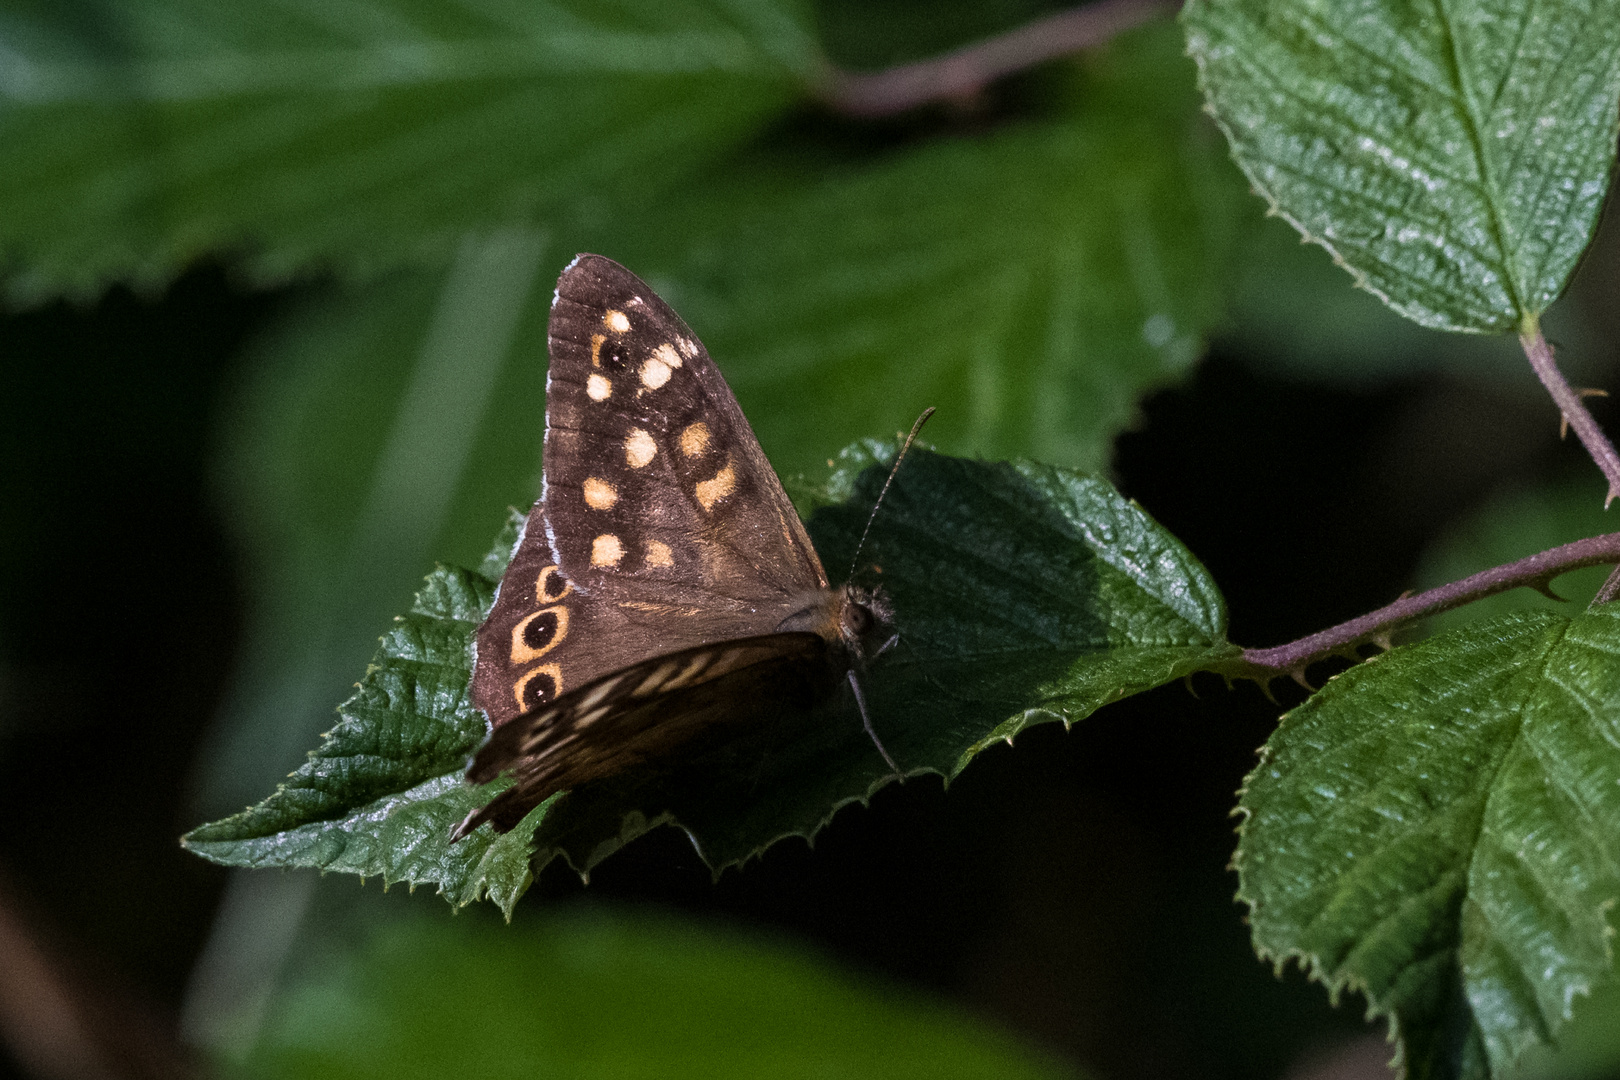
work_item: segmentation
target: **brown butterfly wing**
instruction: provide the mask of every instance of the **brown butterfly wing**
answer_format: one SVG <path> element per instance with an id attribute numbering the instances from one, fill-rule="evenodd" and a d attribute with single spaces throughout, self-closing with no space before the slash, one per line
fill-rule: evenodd
<path id="1" fill-rule="evenodd" d="M 475 634 L 475 660 L 471 688 L 473 702 L 496 727 L 606 673 L 662 649 L 646 627 L 630 625 L 615 607 L 588 602 L 558 568 L 545 538 L 543 508 L 538 502 L 532 511 L 499 587 L 493 609 Z"/>
<path id="2" fill-rule="evenodd" d="M 762 702 L 782 700 L 796 692 L 814 692 L 829 672 L 826 641 L 816 633 L 790 632 L 712 643 L 647 659 L 598 678 L 498 728 L 478 753 L 468 771 L 468 779 L 481 784 L 511 770 L 516 784 L 467 817 L 451 836 L 456 841 L 488 820 L 502 833 L 514 828 L 529 811 L 554 793 L 661 758 L 702 734 L 754 718 Z"/>
<path id="3" fill-rule="evenodd" d="M 492 612 L 477 634 L 473 698 L 497 726 L 607 673 L 653 656 L 697 644 L 770 633 L 811 594 L 826 589 L 825 574 L 803 527 L 720 372 L 690 329 L 642 280 L 609 259 L 583 254 L 561 274 L 551 316 L 543 491 L 503 580 Z"/>
<path id="4" fill-rule="evenodd" d="M 593 600 L 613 604 L 633 622 L 653 622 L 666 630 L 673 622 L 697 641 L 757 634 L 774 630 L 774 619 L 807 593 L 827 588 L 826 577 L 805 530 L 727 385 L 696 336 L 646 284 L 612 260 L 583 254 L 561 275 L 551 316 L 543 504 L 548 539 L 561 571 Z"/>

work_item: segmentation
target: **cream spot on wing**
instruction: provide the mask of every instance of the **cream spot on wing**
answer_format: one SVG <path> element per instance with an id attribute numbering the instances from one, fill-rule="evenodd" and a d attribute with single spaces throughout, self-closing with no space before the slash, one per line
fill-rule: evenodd
<path id="1" fill-rule="evenodd" d="M 725 652 L 716 662 L 715 666 L 718 674 L 728 673 L 741 665 L 751 655 L 748 649 L 733 649 Z"/>
<path id="2" fill-rule="evenodd" d="M 615 605 L 624 610 L 631 610 L 670 618 L 691 619 L 703 614 L 699 609 L 674 605 L 641 601 L 620 601 Z"/>
<path id="3" fill-rule="evenodd" d="M 601 345 L 606 341 L 605 335 L 597 334 L 593 334 L 590 339 L 591 347 L 591 359 L 593 367 L 601 367 L 600 354 Z"/>
<path id="4" fill-rule="evenodd" d="M 597 567 L 616 567 L 623 556 L 623 547 L 618 537 L 610 532 L 596 536 L 592 542 L 591 564 Z"/>
<path id="5" fill-rule="evenodd" d="M 612 331 L 616 333 L 624 333 L 630 329 L 630 321 L 624 313 L 616 310 L 608 310 L 604 315 L 604 324 Z"/>
<path id="6" fill-rule="evenodd" d="M 612 693 L 620 680 L 616 678 L 609 678 L 594 689 L 578 703 L 578 709 L 582 712 L 589 711 L 601 703 Z"/>
<path id="7" fill-rule="evenodd" d="M 662 689 L 670 690 L 677 689 L 685 685 L 703 671 L 711 661 L 713 655 L 704 653 L 694 657 L 680 673 L 667 681 Z"/>
<path id="8" fill-rule="evenodd" d="M 640 468 L 646 466 L 655 458 L 657 451 L 656 443 L 647 431 L 638 428 L 632 430 L 625 440 L 624 445 L 627 463 L 633 468 Z"/>
<path id="9" fill-rule="evenodd" d="M 672 371 L 671 367 L 655 356 L 646 360 L 643 364 L 640 371 L 641 381 L 647 389 L 658 389 L 669 381 Z"/>
<path id="10" fill-rule="evenodd" d="M 716 503 L 736 490 L 736 474 L 730 461 L 711 479 L 699 482 L 695 485 L 694 492 L 700 504 L 705 511 L 711 510 Z"/>
<path id="11" fill-rule="evenodd" d="M 667 678 L 674 673 L 678 666 L 676 662 L 667 662 L 662 664 L 644 679 L 632 692 L 633 697 L 644 697 L 659 690 Z"/>
<path id="12" fill-rule="evenodd" d="M 647 546 L 645 558 L 645 565 L 652 567 L 667 568 L 673 566 L 672 550 L 665 544 L 656 540 L 650 540 Z"/>
<path id="13" fill-rule="evenodd" d="M 697 356 L 698 348 L 695 342 L 684 338 L 678 340 L 681 351 L 689 358 Z"/>
<path id="14" fill-rule="evenodd" d="M 586 727 L 600 719 L 611 711 L 611 706 L 605 705 L 579 715 L 575 721 L 576 727 Z"/>
<path id="15" fill-rule="evenodd" d="M 593 510 L 608 510 L 618 501 L 618 493 L 612 484 L 600 478 L 592 476 L 583 481 L 583 493 L 586 504 Z"/>
<path id="16" fill-rule="evenodd" d="M 612 389 L 611 381 L 600 374 L 592 373 L 587 379 L 587 394 L 594 401 L 601 402 L 610 396 Z"/>
<path id="17" fill-rule="evenodd" d="M 654 350 L 653 356 L 670 368 L 680 368 L 683 361 L 672 344 L 664 343 Z"/>
<path id="18" fill-rule="evenodd" d="M 705 452 L 708 447 L 711 435 L 708 427 L 704 422 L 698 421 L 688 426 L 682 433 L 680 437 L 680 446 L 684 454 L 689 457 L 696 457 Z"/>

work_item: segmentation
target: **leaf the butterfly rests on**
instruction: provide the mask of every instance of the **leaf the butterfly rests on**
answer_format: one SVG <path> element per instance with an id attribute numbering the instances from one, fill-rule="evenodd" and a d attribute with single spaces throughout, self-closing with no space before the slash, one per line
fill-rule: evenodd
<path id="1" fill-rule="evenodd" d="M 610 259 L 582 254 L 562 273 L 551 313 L 542 496 L 531 512 L 488 619 L 478 630 L 472 694 L 495 728 L 469 768 L 468 779 L 483 783 L 510 771 L 517 783 L 461 822 L 456 839 L 487 821 L 504 833 L 548 796 L 668 753 L 704 733 L 771 715 L 766 705 L 788 698 L 840 691 L 844 676 L 874 651 L 890 617 L 881 598 L 850 585 L 833 590 L 807 534 L 729 388 L 696 336 L 644 282 Z"/>

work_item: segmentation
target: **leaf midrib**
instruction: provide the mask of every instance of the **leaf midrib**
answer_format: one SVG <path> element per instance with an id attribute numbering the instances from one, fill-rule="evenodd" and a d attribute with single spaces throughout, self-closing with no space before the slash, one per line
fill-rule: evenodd
<path id="1" fill-rule="evenodd" d="M 1520 285 L 1519 272 L 1514 253 L 1508 246 L 1507 227 L 1501 211 L 1500 196 L 1494 171 L 1484 140 L 1484 130 L 1472 84 L 1468 78 L 1460 51 L 1456 22 L 1449 7 L 1454 0 L 1434 0 L 1447 43 L 1451 70 L 1456 84 L 1468 135 L 1479 164 L 1481 183 L 1489 216 L 1491 232 L 1496 239 L 1503 262 L 1502 268 L 1507 291 L 1520 318 L 1528 316 Z M 1504 84 L 1512 80 L 1513 68 L 1511 63 L 1504 77 Z"/>

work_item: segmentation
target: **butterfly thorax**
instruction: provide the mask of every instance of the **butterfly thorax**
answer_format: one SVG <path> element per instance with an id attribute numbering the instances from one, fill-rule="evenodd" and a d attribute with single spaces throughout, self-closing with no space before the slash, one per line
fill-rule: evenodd
<path id="1" fill-rule="evenodd" d="M 847 662 L 857 665 L 880 650 L 872 647 L 889 634 L 893 611 L 881 593 L 846 584 L 840 588 L 819 590 L 803 595 L 794 606 L 794 610 L 776 626 L 778 632 L 805 631 L 815 633 L 825 640 L 832 651 Z"/>

